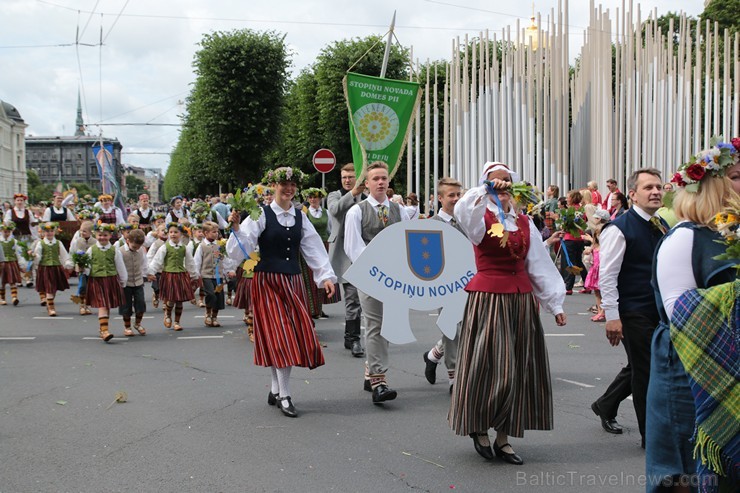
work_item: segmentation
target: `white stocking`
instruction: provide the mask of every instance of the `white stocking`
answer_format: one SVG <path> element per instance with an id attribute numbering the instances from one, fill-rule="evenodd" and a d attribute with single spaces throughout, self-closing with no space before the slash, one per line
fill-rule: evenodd
<path id="1" fill-rule="evenodd" d="M 279 386 L 279 394 L 281 398 L 290 397 L 289 380 L 292 367 L 285 367 L 276 369 Z"/>
<path id="2" fill-rule="evenodd" d="M 274 367 L 270 367 L 271 373 L 271 393 L 277 395 L 279 394 L 279 388 L 278 375 L 276 370 Z"/>

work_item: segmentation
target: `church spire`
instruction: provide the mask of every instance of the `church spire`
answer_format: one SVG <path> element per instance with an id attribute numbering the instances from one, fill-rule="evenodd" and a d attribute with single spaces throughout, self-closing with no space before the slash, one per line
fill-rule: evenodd
<path id="1" fill-rule="evenodd" d="M 76 127 L 75 136 L 85 136 L 85 128 L 83 119 L 82 114 L 81 101 L 79 88 L 78 90 L 78 99 L 77 110 Z"/>

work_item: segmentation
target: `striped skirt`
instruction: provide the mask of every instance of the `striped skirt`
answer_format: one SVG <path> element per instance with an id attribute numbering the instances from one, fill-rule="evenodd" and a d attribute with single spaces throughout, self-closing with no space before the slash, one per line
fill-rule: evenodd
<path id="1" fill-rule="evenodd" d="M 254 308 L 254 361 L 256 365 L 283 368 L 293 366 L 305 367 L 312 369 L 324 364 L 324 358 L 319 341 L 313 326 L 313 322 L 305 304 L 306 295 L 301 275 L 290 275 L 275 273 L 255 272 L 251 285 L 251 296 Z"/>
<path id="2" fill-rule="evenodd" d="M 238 277 L 237 285 L 233 301 L 233 306 L 236 308 L 246 310 L 252 310 L 251 290 L 252 278 Z"/>
<path id="3" fill-rule="evenodd" d="M 162 272 L 159 282 L 159 297 L 162 301 L 169 302 L 182 302 L 194 299 L 194 294 L 189 273 L 185 272 L 174 273 L 170 272 Z"/>
<path id="4" fill-rule="evenodd" d="M 301 276 L 304 284 L 308 309 L 311 316 L 315 318 L 321 314 L 324 295 L 318 288 L 313 279 L 313 273 L 302 255 L 300 255 Z"/>
<path id="5" fill-rule="evenodd" d="M 113 276 L 97 277 L 88 276 L 87 281 L 87 296 L 86 301 L 92 308 L 116 308 L 123 304 L 123 290 L 120 285 L 118 279 L 118 275 Z"/>
<path id="6" fill-rule="evenodd" d="M 47 266 L 39 265 L 37 273 L 37 279 L 36 288 L 37 292 L 53 295 L 58 291 L 63 291 L 70 288 L 69 287 L 67 276 L 62 266 Z"/>
<path id="7" fill-rule="evenodd" d="M 548 356 L 537 302 L 531 293 L 497 294 L 472 291 L 468 298 L 459 338 L 457 373 L 448 418 L 451 428 L 459 435 L 467 435 L 474 432 L 485 432 L 492 428 L 515 437 L 522 437 L 524 430 L 550 430 L 553 426 L 553 404 Z"/>
<path id="8" fill-rule="evenodd" d="M 2 279 L 2 283 L 3 287 L 7 284 L 21 284 L 21 276 L 20 269 L 19 265 L 17 261 L 8 261 L 6 262 L 0 262 L 0 278 Z"/>

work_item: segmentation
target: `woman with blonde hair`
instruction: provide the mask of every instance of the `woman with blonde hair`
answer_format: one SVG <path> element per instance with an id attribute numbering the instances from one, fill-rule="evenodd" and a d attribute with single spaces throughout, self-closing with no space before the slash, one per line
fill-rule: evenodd
<path id="1" fill-rule="evenodd" d="M 680 221 L 658 244 L 653 265 L 653 283 L 661 319 L 652 339 L 650 374 L 647 396 L 646 447 L 647 491 L 690 491 L 685 479 L 697 472 L 693 439 L 697 418 L 689 378 L 671 340 L 671 327 L 674 322 L 674 306 L 679 297 L 690 290 L 707 288 L 736 280 L 736 271 L 732 261 L 714 259 L 725 251 L 713 220 L 740 192 L 740 139 L 733 139 L 733 144 L 718 142 L 712 148 L 702 151 L 680 167 L 671 181 L 679 187 L 672 205 Z M 706 457 L 704 445 L 697 440 L 697 457 Z"/>

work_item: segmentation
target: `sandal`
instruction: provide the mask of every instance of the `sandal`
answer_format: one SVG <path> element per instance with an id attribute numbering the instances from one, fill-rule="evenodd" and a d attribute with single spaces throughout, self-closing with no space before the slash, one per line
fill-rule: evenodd
<path id="1" fill-rule="evenodd" d="M 163 322 L 165 327 L 167 328 L 171 328 L 172 326 L 172 319 L 169 317 L 165 317 Z"/>
<path id="2" fill-rule="evenodd" d="M 175 322 L 173 328 L 175 331 L 179 331 L 183 330 L 183 327 L 178 323 L 180 322 Z"/>
<path id="3" fill-rule="evenodd" d="M 211 323 L 211 327 L 221 327 L 221 324 L 214 318 Z"/>
<path id="4" fill-rule="evenodd" d="M 211 317 L 207 316 L 204 318 L 204 322 L 205 326 L 209 327 L 213 327 L 213 323 Z"/>
<path id="5" fill-rule="evenodd" d="M 124 328 L 123 334 L 127 337 L 131 337 L 134 336 L 134 333 L 132 329 L 130 328 Z"/>
<path id="6" fill-rule="evenodd" d="M 85 309 L 85 315 L 90 315 L 92 314 L 92 310 L 91 312 L 90 307 L 86 306 Z"/>
<path id="7" fill-rule="evenodd" d="M 593 317 L 591 317 L 591 321 L 594 322 L 604 322 L 606 321 L 605 314 L 601 313 L 603 314 L 598 314 Z"/>
<path id="8" fill-rule="evenodd" d="M 86 315 L 86 311 L 84 307 L 82 305 L 79 309 L 79 314 L 82 316 Z"/>
<path id="9" fill-rule="evenodd" d="M 113 336 L 109 331 L 105 330 L 101 330 L 100 332 L 100 336 L 103 341 L 106 342 L 110 341 L 113 337 Z"/>
<path id="10" fill-rule="evenodd" d="M 138 335 L 145 336 L 146 334 L 146 330 L 143 326 L 139 325 L 137 325 L 133 328 L 140 334 Z"/>

